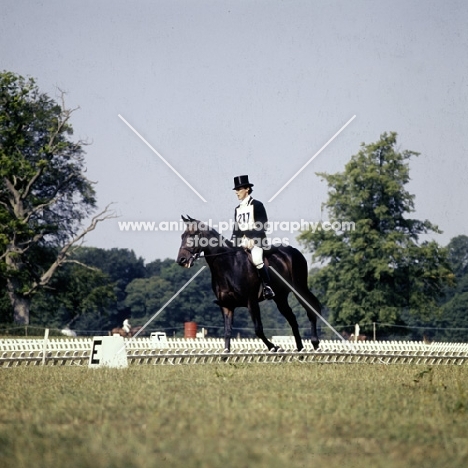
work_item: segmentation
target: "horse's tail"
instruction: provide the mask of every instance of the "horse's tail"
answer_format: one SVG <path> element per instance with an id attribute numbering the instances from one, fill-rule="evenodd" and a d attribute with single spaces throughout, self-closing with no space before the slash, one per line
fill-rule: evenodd
<path id="1" fill-rule="evenodd" d="M 314 312 L 321 314 L 321 305 L 318 299 L 310 290 L 308 284 L 308 279 L 309 273 L 307 261 L 303 254 L 297 249 L 291 246 L 285 248 L 290 260 L 288 266 L 291 277 L 291 284 L 302 299 L 295 294 L 298 300 L 307 308 L 310 308 L 306 306 L 309 305 L 316 311 Z"/>
<path id="2" fill-rule="evenodd" d="M 300 290 L 308 289 L 308 266 L 307 261 L 303 254 L 297 249 L 292 247 L 291 250 L 291 265 L 293 286 Z"/>
<path id="3" fill-rule="evenodd" d="M 297 290 L 301 290 L 308 289 L 308 268 L 307 261 L 301 252 L 297 249 L 291 246 L 279 246 L 277 252 L 278 260 L 280 260 L 281 269 L 278 273 L 282 273 L 283 278 L 287 281 Z M 273 261 L 272 263 L 277 263 Z"/>

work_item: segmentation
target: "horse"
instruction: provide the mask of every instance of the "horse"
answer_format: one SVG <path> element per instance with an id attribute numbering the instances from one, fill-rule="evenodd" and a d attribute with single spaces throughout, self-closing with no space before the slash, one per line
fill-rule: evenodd
<path id="1" fill-rule="evenodd" d="M 354 333 L 350 334 L 345 331 L 344 330 L 341 334 L 341 335 L 345 340 L 352 341 L 365 341 L 367 340 L 367 336 L 361 334 L 357 335 L 357 339 Z"/>
<path id="2" fill-rule="evenodd" d="M 181 237 L 181 243 L 176 261 L 181 266 L 187 268 L 192 267 L 196 259 L 203 253 L 210 270 L 212 278 L 212 288 L 216 298 L 215 303 L 220 307 L 224 321 L 224 330 L 225 352 L 230 352 L 230 345 L 235 307 L 247 307 L 252 319 L 256 336 L 261 339 L 270 352 L 281 349 L 268 340 L 264 334 L 259 304 L 263 300 L 262 291 L 262 283 L 248 251 L 241 247 L 237 247 L 233 243 L 222 236 L 214 229 L 192 218 L 181 216 L 187 227 Z M 298 352 L 304 348 L 296 317 L 287 301 L 291 290 L 305 310 L 311 325 L 311 341 L 314 349 L 318 349 L 319 343 L 316 324 L 318 315 L 322 313 L 319 300 L 308 290 L 308 270 L 307 261 L 300 251 L 293 247 L 281 245 L 264 250 L 264 263 L 274 270 L 274 274 L 270 274 L 272 287 L 275 293 L 274 301 L 278 309 L 288 322 L 292 330 Z"/>
<path id="3" fill-rule="evenodd" d="M 114 328 L 109 332 L 109 336 L 114 336 L 112 335 L 117 334 L 123 337 L 127 337 L 129 338 L 134 336 L 142 327 L 138 326 L 139 327 L 131 327 L 130 332 L 127 333 L 123 328 L 119 327 Z"/>
<path id="4" fill-rule="evenodd" d="M 366 341 L 368 336 L 360 334 L 358 336 L 357 334 L 357 338 L 354 334 L 351 334 L 349 338 L 349 341 Z"/>

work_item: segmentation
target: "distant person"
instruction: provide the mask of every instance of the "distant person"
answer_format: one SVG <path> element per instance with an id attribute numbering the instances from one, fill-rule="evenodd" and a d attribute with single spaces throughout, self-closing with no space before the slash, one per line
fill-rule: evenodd
<path id="1" fill-rule="evenodd" d="M 129 322 L 128 318 L 126 318 L 123 323 L 122 329 L 128 334 L 130 334 L 131 328 L 130 322 Z"/>
<path id="2" fill-rule="evenodd" d="M 232 236 L 232 240 L 235 245 L 250 250 L 253 262 L 263 283 L 263 292 L 265 299 L 272 299 L 275 295 L 271 287 L 271 282 L 268 270 L 263 261 L 263 247 L 265 247 L 266 235 L 266 231 L 268 220 L 266 211 L 264 205 L 259 200 L 254 200 L 251 196 L 253 184 L 249 182 L 248 175 L 242 175 L 234 178 L 234 189 L 240 204 L 235 208 L 234 223 L 234 228 Z"/>

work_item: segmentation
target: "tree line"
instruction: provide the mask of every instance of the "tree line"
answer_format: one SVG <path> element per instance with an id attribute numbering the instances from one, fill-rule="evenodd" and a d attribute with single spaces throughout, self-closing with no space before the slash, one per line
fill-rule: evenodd
<path id="1" fill-rule="evenodd" d="M 11 72 L 2 72 L 0 79 L 0 322 L 4 324 L 31 325 L 60 328 L 68 326 L 90 334 L 120 326 L 125 318 L 131 318 L 132 325 L 143 325 L 191 278 L 193 272 L 180 268 L 172 259 L 156 260 L 146 264 L 129 249 L 101 249 L 81 246 L 86 234 L 114 214 L 107 208 L 98 213 L 95 186 L 85 175 L 85 141 L 73 141 L 72 110 L 66 108 L 63 93 L 59 103 L 40 91 L 32 78 L 24 78 Z M 444 248 L 429 237 L 440 232 L 439 228 L 428 220 L 414 219 L 415 197 L 405 189 L 409 179 L 409 161 L 419 153 L 398 149 L 396 132 L 382 134 L 376 143 L 364 144 L 339 174 L 318 173 L 328 184 L 329 192 L 324 208 L 330 222 L 354 221 L 356 227 L 354 231 L 306 230 L 298 237 L 304 249 L 311 253 L 314 265 L 310 275 L 310 286 L 324 305 L 324 314 L 338 330 L 351 330 L 356 322 L 368 333 L 377 323 L 380 337 L 399 336 L 420 339 L 423 333 L 433 339 L 466 340 L 468 296 L 468 237 L 458 235 Z M 207 270 L 177 296 L 150 327 L 180 334 L 185 321 L 194 321 L 208 328 L 211 336 L 221 336 L 222 323 L 220 311 L 214 302 Z M 262 304 L 264 326 L 274 334 L 290 333 L 272 302 Z M 239 311 L 234 325 L 243 336 L 252 336 L 253 332 L 247 314 Z M 306 330 L 306 319 L 299 311 L 298 322 Z M 329 332 L 322 326 L 323 336 Z"/>
<path id="2" fill-rule="evenodd" d="M 129 318 L 133 326 L 143 325 L 153 317 L 193 275 L 196 269 L 182 269 L 173 259 L 157 260 L 145 264 L 143 258 L 137 257 L 132 250 L 115 248 L 105 249 L 90 247 L 80 247 L 73 256 L 79 263 L 69 263 L 60 268 L 47 288 L 36 293 L 32 298 L 30 313 L 30 327 L 40 335 L 44 327 L 58 332 L 67 326 L 82 336 L 105 333 L 117 326 L 121 326 L 125 318 Z M 455 276 L 454 285 L 446 288 L 431 316 L 416 315 L 399 308 L 400 317 L 397 322 L 385 317 L 375 316 L 378 339 L 412 339 L 421 340 L 424 336 L 431 340 L 454 341 L 465 341 L 468 333 L 468 317 L 466 313 L 468 302 L 468 236 L 457 236 L 447 245 L 449 263 Z M 205 328 L 210 337 L 221 337 L 223 333 L 223 321 L 218 307 L 214 302 L 210 272 L 206 269 L 163 310 L 147 328 L 146 335 L 153 331 L 165 331 L 168 336 L 183 336 L 185 322 L 192 321 Z M 290 334 L 289 327 L 271 302 L 263 302 L 262 306 L 262 317 L 266 331 L 271 335 Z M 332 310 L 325 304 L 324 315 L 339 332 L 354 333 L 354 322 L 359 323 L 362 332 L 372 339 L 373 322 L 366 322 L 362 315 L 355 315 L 354 320 L 334 319 Z M 11 306 L 4 290 L 0 301 L 0 334 L 23 334 L 23 327 L 16 328 L 13 322 Z M 254 337 L 253 329 L 247 309 L 237 309 L 235 319 L 235 333 L 243 337 Z M 304 336 L 308 335 L 308 322 L 303 310 L 293 298 L 292 304 Z M 313 268 L 310 273 L 310 283 L 313 290 L 317 292 L 313 285 L 321 281 L 321 269 Z M 322 337 L 334 338 L 332 332 L 322 325 Z M 206 263 L 201 258 L 198 265 L 202 267 Z"/>
<path id="3" fill-rule="evenodd" d="M 43 327 L 59 330 L 67 327 L 82 335 L 105 332 L 121 325 L 127 317 L 133 326 L 143 325 L 155 315 L 194 274 L 197 268 L 183 269 L 172 259 L 156 260 L 147 264 L 131 250 L 118 248 L 108 249 L 81 247 L 75 251 L 73 258 L 78 263 L 68 263 L 59 269 L 47 288 L 37 292 L 31 300 L 30 313 L 30 326 Z M 207 268 L 166 307 L 148 327 L 145 334 L 157 330 L 164 331 L 170 336 L 183 336 L 185 322 L 196 322 L 200 327 L 205 327 L 210 337 L 222 336 L 223 322 L 219 307 L 213 303 L 215 298 L 211 288 L 211 277 Z M 246 309 L 237 313 L 235 331 L 245 337 L 253 336 L 253 329 Z M 266 328 L 274 329 L 282 333 L 287 329 L 285 322 L 270 309 L 264 307 L 264 320 Z M 0 301 L 0 323 L 9 324 L 13 323 L 10 303 L 5 296 Z M 201 258 L 199 267 L 206 263 Z"/>

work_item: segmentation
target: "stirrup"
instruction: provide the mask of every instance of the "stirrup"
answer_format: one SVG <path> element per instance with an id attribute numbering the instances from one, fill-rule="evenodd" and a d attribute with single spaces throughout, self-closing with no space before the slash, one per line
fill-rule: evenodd
<path id="1" fill-rule="evenodd" d="M 263 285 L 263 295 L 266 300 L 269 300 L 275 297 L 275 294 L 271 287 L 268 285 Z"/>

